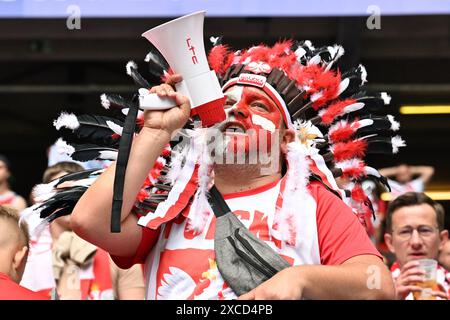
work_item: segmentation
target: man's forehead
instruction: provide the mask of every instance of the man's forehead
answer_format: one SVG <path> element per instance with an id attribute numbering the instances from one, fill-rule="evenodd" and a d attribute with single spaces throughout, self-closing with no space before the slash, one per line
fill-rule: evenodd
<path id="1" fill-rule="evenodd" d="M 231 97 L 237 94 L 241 95 L 245 95 L 246 97 L 255 99 L 259 99 L 263 98 L 275 106 L 277 105 L 271 98 L 268 94 L 265 93 L 262 89 L 255 87 L 251 86 L 235 85 L 225 90 L 224 94 Z"/>
<path id="2" fill-rule="evenodd" d="M 392 222 L 393 226 L 398 227 L 406 226 L 433 225 L 437 224 L 437 215 L 433 207 L 428 204 L 424 203 L 419 205 L 408 206 L 402 207 L 394 211 L 392 218 Z"/>

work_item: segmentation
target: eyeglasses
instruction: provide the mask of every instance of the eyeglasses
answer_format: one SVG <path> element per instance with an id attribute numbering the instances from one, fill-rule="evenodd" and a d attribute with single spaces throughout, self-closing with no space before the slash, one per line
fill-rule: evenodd
<path id="1" fill-rule="evenodd" d="M 404 240 L 409 240 L 413 234 L 414 230 L 416 230 L 421 238 L 424 239 L 431 237 L 438 229 L 438 228 L 430 226 L 420 226 L 416 228 L 408 227 L 401 228 L 393 232 L 401 239 Z"/>

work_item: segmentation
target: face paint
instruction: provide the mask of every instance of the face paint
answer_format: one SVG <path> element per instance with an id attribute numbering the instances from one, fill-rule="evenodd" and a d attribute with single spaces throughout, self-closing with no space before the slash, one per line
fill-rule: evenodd
<path id="1" fill-rule="evenodd" d="M 259 115 L 253 114 L 252 117 L 252 121 L 255 125 L 259 125 L 262 128 L 272 133 L 275 131 L 275 124 L 269 120 Z"/>
<path id="2" fill-rule="evenodd" d="M 225 135 L 232 138 L 229 143 L 233 143 L 233 148 L 226 148 L 235 152 L 244 148 L 246 153 L 253 149 L 259 152 L 270 152 L 272 141 L 272 137 L 280 127 L 283 120 L 281 113 L 275 103 L 262 90 L 252 87 L 245 87 L 237 85 L 230 88 L 225 94 L 228 98 L 226 107 L 227 119 L 224 127 Z M 256 148 L 250 148 L 250 146 L 256 146 Z"/>

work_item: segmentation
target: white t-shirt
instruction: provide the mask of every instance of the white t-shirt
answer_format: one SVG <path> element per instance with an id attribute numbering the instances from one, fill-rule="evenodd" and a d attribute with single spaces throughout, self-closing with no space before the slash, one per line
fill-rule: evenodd
<path id="1" fill-rule="evenodd" d="M 298 221 L 300 227 L 296 245 L 292 246 L 282 241 L 279 232 L 273 224 L 275 216 L 282 205 L 285 180 L 282 180 L 248 191 L 224 195 L 225 200 L 232 211 L 251 232 L 266 243 L 292 265 L 311 264 L 337 265 L 356 255 L 365 254 L 379 255 L 361 224 L 348 206 L 319 183 L 312 183 L 309 187 L 309 192 L 304 203 L 300 203 L 295 217 Z M 222 278 L 216 265 L 214 247 L 215 217 L 212 212 L 206 227 L 201 234 L 195 234 L 187 228 L 187 220 L 188 206 L 172 220 L 163 222 L 159 217 L 160 225 L 151 229 L 147 227 L 143 228 L 143 238 L 134 257 L 112 257 L 119 267 L 125 268 L 135 263 L 145 263 L 147 289 L 146 299 L 234 299 L 236 295 Z"/>

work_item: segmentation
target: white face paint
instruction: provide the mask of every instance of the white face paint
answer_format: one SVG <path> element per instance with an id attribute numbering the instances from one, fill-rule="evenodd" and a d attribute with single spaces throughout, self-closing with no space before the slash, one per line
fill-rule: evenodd
<path id="1" fill-rule="evenodd" d="M 233 106 L 230 107 L 225 110 L 227 115 L 228 116 L 229 116 L 229 112 L 232 110 L 241 99 L 244 87 L 242 86 L 234 86 L 233 88 L 225 93 L 225 96 L 227 96 L 227 100 L 229 100 L 234 101 Z"/>
<path id="2" fill-rule="evenodd" d="M 274 132 L 276 128 L 274 123 L 271 121 L 261 116 L 257 115 L 252 115 L 252 122 L 256 125 L 258 125 L 264 129 L 272 133 Z"/>

